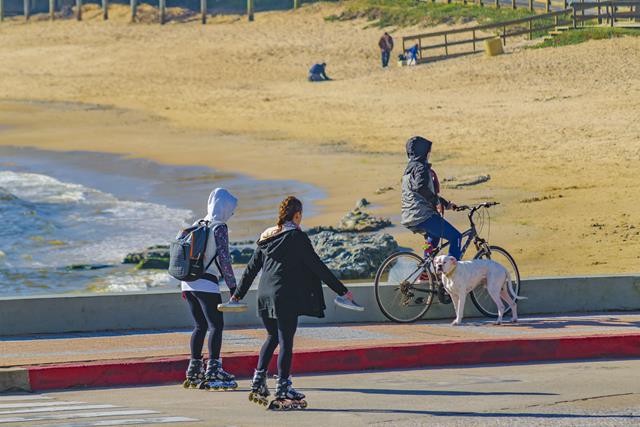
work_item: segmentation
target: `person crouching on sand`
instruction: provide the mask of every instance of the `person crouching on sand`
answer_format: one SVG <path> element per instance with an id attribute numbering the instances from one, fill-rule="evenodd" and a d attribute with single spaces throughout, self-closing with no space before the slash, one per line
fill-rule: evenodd
<path id="1" fill-rule="evenodd" d="M 222 302 L 218 281 L 222 276 L 232 295 L 237 287 L 230 259 L 228 231 L 226 223 L 232 216 L 237 206 L 237 199 L 225 189 L 218 188 L 211 192 L 208 201 L 208 211 L 203 220 L 209 221 L 209 232 L 205 252 L 203 265 L 209 266 L 202 278 L 189 282 L 181 281 L 182 296 L 187 302 L 195 324 L 190 343 L 191 357 L 184 385 L 208 389 L 233 389 L 238 387 L 234 376 L 223 369 L 220 357 L 224 324 L 223 313 L 216 307 Z M 206 369 L 204 371 L 202 350 L 207 332 L 209 330 L 209 339 L 208 343 L 209 359 Z"/>
<path id="2" fill-rule="evenodd" d="M 314 82 L 327 81 L 331 80 L 326 73 L 326 63 L 315 64 L 310 68 L 308 78 L 309 82 Z"/>
<path id="3" fill-rule="evenodd" d="M 293 389 L 290 374 L 293 352 L 293 344 L 298 322 L 298 316 L 304 315 L 316 317 L 324 317 L 325 305 L 321 281 L 328 285 L 334 292 L 352 301 L 352 293 L 337 279 L 316 253 L 307 234 L 300 230 L 303 208 L 301 201 L 291 195 L 280 203 L 277 225 L 264 231 L 260 237 L 256 249 L 243 274 L 238 288 L 231 299 L 238 302 L 246 295 L 258 272 L 262 270 L 258 291 L 258 312 L 267 331 L 267 337 L 260 351 L 258 363 L 253 380 L 250 400 L 262 404 L 266 404 L 269 393 L 266 382 L 267 369 L 275 349 L 279 345 L 277 386 L 274 400 L 271 404 L 271 409 L 283 409 L 306 407 L 305 395 Z"/>

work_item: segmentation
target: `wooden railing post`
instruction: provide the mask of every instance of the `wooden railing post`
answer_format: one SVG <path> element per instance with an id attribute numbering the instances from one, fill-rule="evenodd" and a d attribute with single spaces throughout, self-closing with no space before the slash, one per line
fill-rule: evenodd
<path id="1" fill-rule="evenodd" d="M 533 20 L 529 20 L 529 40 L 532 40 L 533 38 Z"/>
<path id="2" fill-rule="evenodd" d="M 294 9 L 298 9 L 300 6 L 300 0 L 294 0 L 293 3 L 293 7 Z"/>
<path id="3" fill-rule="evenodd" d="M 529 11 L 532 12 L 534 11 L 534 0 L 529 0 Z"/>
<path id="4" fill-rule="evenodd" d="M 23 4 L 24 12 L 24 16 L 25 20 L 29 20 L 30 16 L 30 0 L 24 0 Z"/>
<path id="5" fill-rule="evenodd" d="M 472 31 L 473 45 L 473 51 L 476 52 L 476 31 L 474 30 Z"/>
<path id="6" fill-rule="evenodd" d="M 76 19 L 79 21 L 83 20 L 82 19 L 82 0 L 76 0 Z"/>
<path id="7" fill-rule="evenodd" d="M 131 22 L 135 22 L 137 11 L 137 0 L 130 0 L 130 9 L 131 15 L 130 20 Z"/>
<path id="8" fill-rule="evenodd" d="M 201 0 L 201 22 L 202 24 L 206 24 L 207 20 L 207 16 L 208 8 L 207 0 Z"/>
<path id="9" fill-rule="evenodd" d="M 582 25 L 580 26 L 584 27 L 585 25 L 585 20 L 584 22 L 585 16 L 585 9 L 586 8 L 582 7 L 582 13 L 581 11 L 582 19 Z M 581 0 L 582 6 L 584 6 L 584 0 Z"/>
<path id="10" fill-rule="evenodd" d="M 447 57 L 448 55 L 448 40 L 446 32 L 444 35 L 445 54 Z"/>
<path id="11" fill-rule="evenodd" d="M 577 27 L 577 22 L 576 9 L 575 5 L 572 6 L 573 10 L 572 14 L 573 28 L 576 29 Z"/>
<path id="12" fill-rule="evenodd" d="M 248 21 L 254 21 L 254 0 L 247 0 L 247 9 Z"/>
<path id="13" fill-rule="evenodd" d="M 551 10 L 551 0 L 546 0 L 546 11 L 548 14 Z"/>
<path id="14" fill-rule="evenodd" d="M 601 0 L 598 0 L 598 9 L 597 13 L 598 19 L 598 24 L 600 25 L 602 24 L 601 9 Z"/>
<path id="15" fill-rule="evenodd" d="M 4 1 L 6 0 L 0 0 L 0 22 L 4 21 Z"/>
<path id="16" fill-rule="evenodd" d="M 503 29 L 503 46 L 506 46 L 506 26 L 504 26 Z"/>
<path id="17" fill-rule="evenodd" d="M 165 21 L 166 11 L 166 0 L 159 0 L 159 21 L 160 25 L 164 25 Z"/>
<path id="18" fill-rule="evenodd" d="M 103 18 L 103 20 L 108 20 L 108 14 L 109 0 L 102 0 Z"/>
<path id="19" fill-rule="evenodd" d="M 496 9 L 500 8 L 500 0 L 495 0 L 495 7 Z"/>
<path id="20" fill-rule="evenodd" d="M 53 21 L 55 18 L 55 0 L 49 0 L 49 19 Z"/>
<path id="21" fill-rule="evenodd" d="M 515 9 L 513 10 L 517 9 L 517 4 L 516 0 L 512 0 L 512 9 Z"/>

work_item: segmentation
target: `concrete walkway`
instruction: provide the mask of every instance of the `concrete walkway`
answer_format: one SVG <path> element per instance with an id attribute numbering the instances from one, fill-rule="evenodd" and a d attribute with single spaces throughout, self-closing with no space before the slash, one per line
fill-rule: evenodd
<path id="1" fill-rule="evenodd" d="M 503 339 L 577 337 L 609 335 L 640 335 L 640 314 L 620 313 L 523 318 L 518 324 L 507 324 L 496 326 L 486 319 L 466 319 L 463 326 L 453 327 L 447 322 L 432 321 L 406 325 L 386 323 L 371 324 L 327 325 L 301 326 L 296 337 L 296 351 L 335 349 L 394 345 L 399 344 L 464 342 Z M 82 362 L 188 356 L 190 331 L 177 330 L 173 331 L 128 331 L 96 334 L 84 333 L 0 338 L 0 367 L 43 365 L 71 362 Z M 229 328 L 224 331 L 223 355 L 256 354 L 266 333 L 260 328 Z"/>

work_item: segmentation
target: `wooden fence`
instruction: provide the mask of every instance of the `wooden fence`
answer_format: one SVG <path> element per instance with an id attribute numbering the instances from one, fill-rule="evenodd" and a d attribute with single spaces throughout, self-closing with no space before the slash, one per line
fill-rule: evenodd
<path id="1" fill-rule="evenodd" d="M 157 4 L 159 12 L 159 23 L 163 25 L 166 21 L 166 0 L 157 0 Z M 34 0 L 23 0 L 23 6 L 22 10 L 25 20 L 29 20 L 32 13 Z M 208 11 L 208 0 L 200 0 L 200 19 L 203 24 L 206 24 Z M 56 16 L 56 12 L 60 7 L 55 0 L 48 0 L 48 12 L 50 20 L 54 20 Z M 138 4 L 138 0 L 129 0 L 130 11 L 130 19 L 133 23 L 136 19 Z M 255 0 L 246 0 L 247 4 L 247 16 L 249 21 L 254 21 Z M 82 12 L 83 0 L 71 0 L 75 2 L 74 13 L 77 20 L 82 20 Z M 101 0 L 102 16 L 104 20 L 108 20 L 109 16 L 109 0 Z M 0 0 L 0 21 L 3 21 L 6 15 L 6 8 L 5 6 L 6 0 Z M 292 0 L 292 5 L 293 9 L 299 8 L 302 0 Z"/>
<path id="2" fill-rule="evenodd" d="M 442 59 L 447 57 L 471 54 L 479 51 L 478 44 L 486 40 L 498 37 L 502 40 L 503 46 L 507 44 L 507 38 L 527 36 L 530 40 L 537 34 L 541 35 L 562 26 L 577 28 L 586 26 L 587 23 L 614 25 L 622 19 L 631 19 L 638 20 L 640 16 L 640 0 L 624 0 L 620 1 L 577 2 L 565 9 L 536 15 L 524 18 L 502 22 L 481 25 L 465 28 L 427 33 L 402 37 L 403 52 L 416 45 L 418 46 L 418 63 Z"/>

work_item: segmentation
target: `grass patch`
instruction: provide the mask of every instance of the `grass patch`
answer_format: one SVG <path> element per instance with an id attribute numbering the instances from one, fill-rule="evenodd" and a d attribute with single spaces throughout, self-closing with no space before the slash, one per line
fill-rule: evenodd
<path id="1" fill-rule="evenodd" d="M 570 30 L 549 40 L 546 40 L 539 44 L 529 47 L 532 48 L 538 48 L 555 47 L 573 45 L 585 42 L 591 40 L 598 40 L 615 38 L 627 36 L 640 36 L 640 30 L 620 28 L 586 28 L 582 29 Z"/>
<path id="2" fill-rule="evenodd" d="M 344 2 L 345 9 L 341 14 L 328 16 L 324 20 L 331 21 L 344 21 L 359 18 L 365 18 L 372 22 L 372 26 L 378 27 L 422 25 L 431 26 L 446 23 L 462 23 L 474 21 L 485 23 L 504 21 L 526 17 L 535 14 L 524 9 L 520 9 L 483 7 L 475 5 L 433 3 L 415 0 L 351 0 Z"/>

